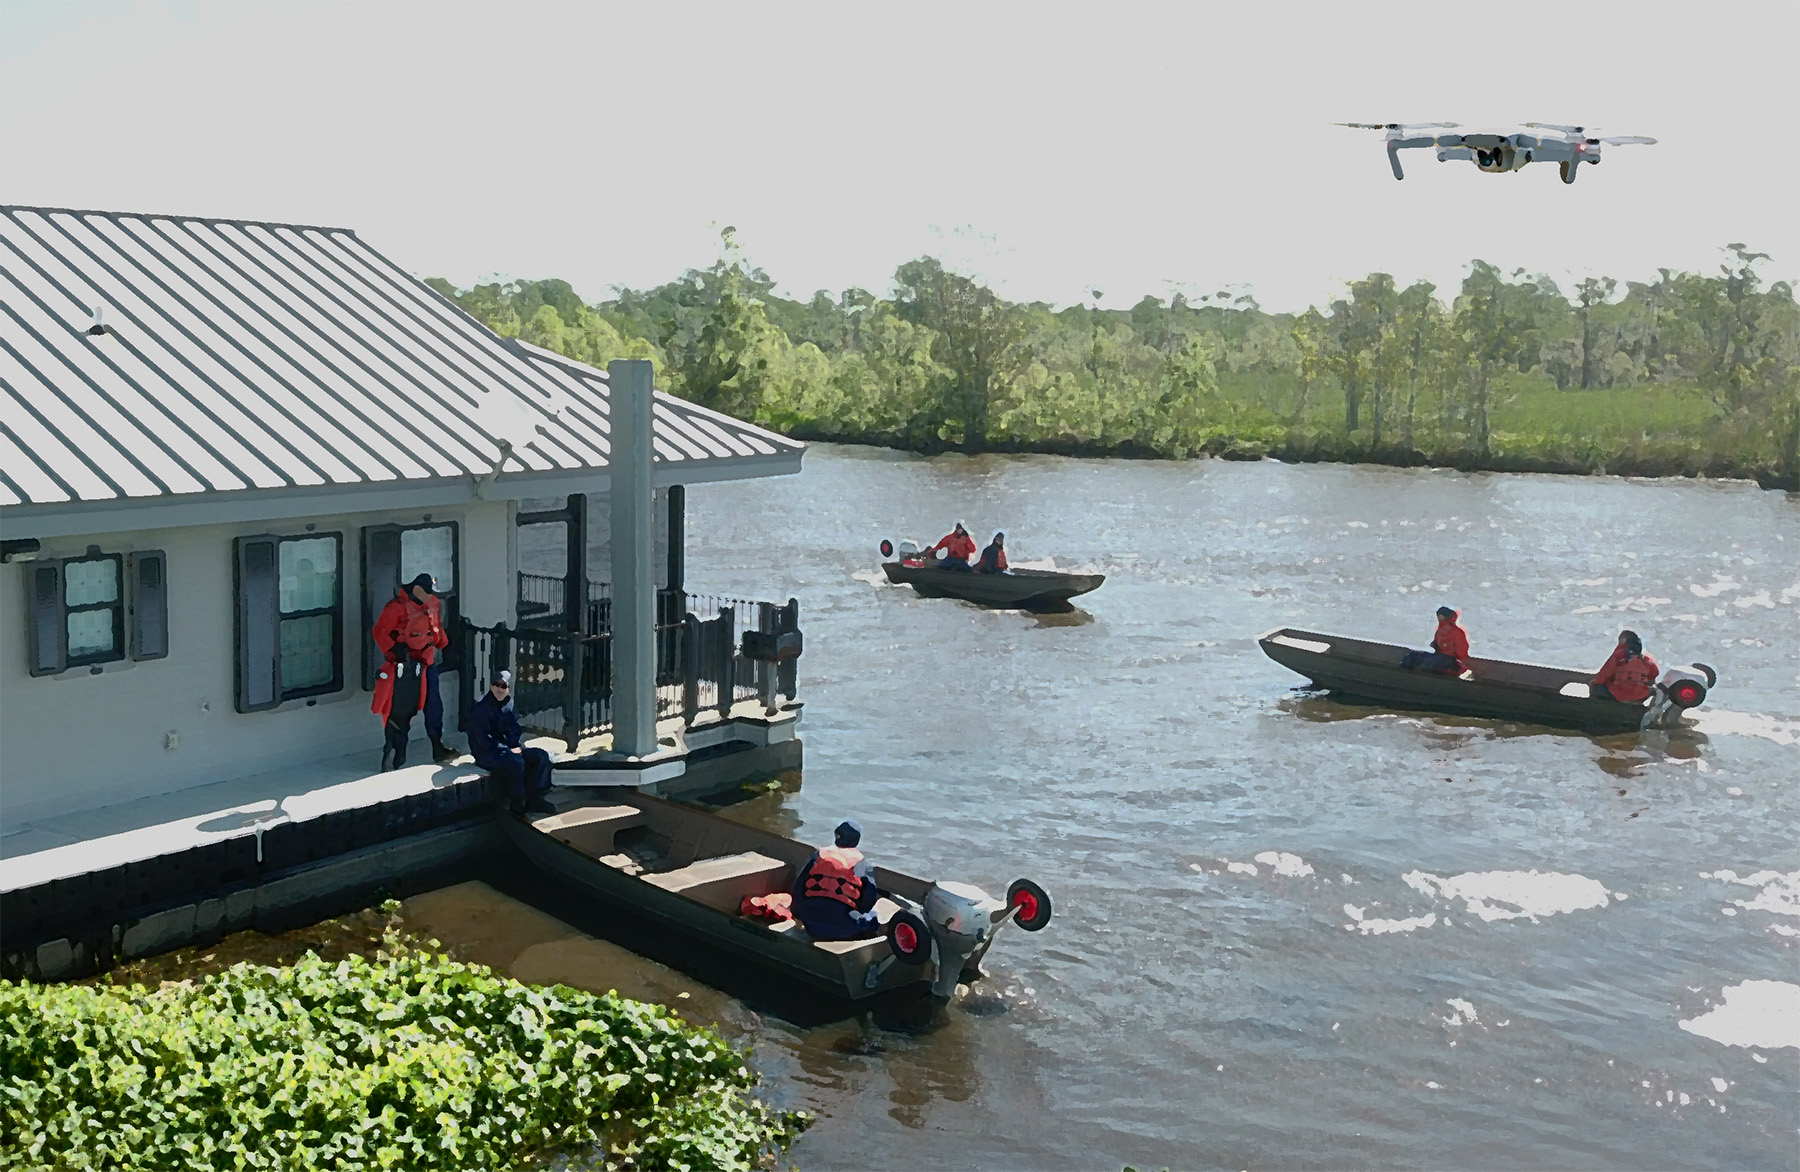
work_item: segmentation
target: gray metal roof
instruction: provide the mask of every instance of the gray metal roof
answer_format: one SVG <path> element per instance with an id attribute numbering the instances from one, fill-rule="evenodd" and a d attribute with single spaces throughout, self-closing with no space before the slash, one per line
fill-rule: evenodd
<path id="1" fill-rule="evenodd" d="M 344 229 L 215 219 L 0 206 L 0 507 L 153 500 L 270 490 L 414 484 L 488 475 L 510 445 L 501 480 L 605 469 L 610 444 L 605 373 L 536 347 L 500 337 Z M 802 444 L 671 396 L 657 396 L 654 449 L 660 479 L 736 475 L 796 471 Z M 98 309 L 104 332 L 90 332 Z"/>

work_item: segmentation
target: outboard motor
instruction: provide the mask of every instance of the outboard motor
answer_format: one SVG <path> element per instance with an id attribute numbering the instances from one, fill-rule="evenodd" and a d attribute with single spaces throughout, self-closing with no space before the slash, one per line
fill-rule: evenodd
<path id="1" fill-rule="evenodd" d="M 1703 702 L 1710 689 L 1716 685 L 1716 672 L 1711 666 L 1701 663 L 1666 668 L 1658 680 L 1643 727 L 1662 727 L 1674 721 L 1682 711 L 1696 707 Z"/>
<path id="2" fill-rule="evenodd" d="M 968 970 L 979 976 L 979 962 L 1001 926 L 1015 918 L 1023 930 L 1036 932 L 1048 924 L 1053 912 L 1049 896 L 1037 883 L 1022 878 L 1010 885 L 1006 901 L 993 898 L 977 886 L 949 881 L 936 883 L 927 891 L 921 914 L 903 910 L 889 919 L 888 938 L 897 960 L 914 965 L 934 958 L 937 965 L 931 985 L 932 994 L 948 1000 Z"/>

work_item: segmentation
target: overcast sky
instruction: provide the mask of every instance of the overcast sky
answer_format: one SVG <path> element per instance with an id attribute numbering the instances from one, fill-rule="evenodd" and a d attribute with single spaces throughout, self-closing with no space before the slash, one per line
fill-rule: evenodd
<path id="1" fill-rule="evenodd" d="M 771 5 L 27 3 L 0 1 L 0 202 L 346 225 L 407 268 L 464 284 L 489 276 L 566 278 L 590 301 L 617 285 L 650 286 L 712 261 L 725 223 L 789 295 L 859 285 L 884 292 L 898 263 L 927 252 L 993 281 L 1007 296 L 1069 304 L 1100 288 L 1109 307 L 1152 294 L 1250 287 L 1266 309 L 1296 309 L 1337 296 L 1342 282 L 1376 269 L 1453 288 L 1471 256 L 1569 279 L 1592 272 L 1645 280 L 1660 266 L 1711 270 L 1729 240 L 1772 253 L 1771 278 L 1800 275 L 1800 4 L 1668 4 Z M 1579 122 L 1661 139 L 1659 145 L 1616 147 L 1567 187 L 1548 163 L 1497 177 L 1409 151 L 1405 182 L 1392 180 L 1378 134 L 1330 125 L 1358 121 Z"/>

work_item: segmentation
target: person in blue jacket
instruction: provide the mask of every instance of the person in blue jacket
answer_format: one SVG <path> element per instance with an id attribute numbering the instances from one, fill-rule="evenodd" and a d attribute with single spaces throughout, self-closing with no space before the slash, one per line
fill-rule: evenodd
<path id="1" fill-rule="evenodd" d="M 835 828 L 834 846 L 817 850 L 799 872 L 793 891 L 792 910 L 809 936 L 816 940 L 850 940 L 877 936 L 883 930 L 873 907 L 881 895 L 873 879 L 872 866 L 857 849 L 863 830 L 855 819 L 847 819 Z"/>
<path id="2" fill-rule="evenodd" d="M 552 766 L 548 753 L 540 749 L 522 746 L 522 729 L 511 699 L 512 672 L 503 670 L 495 678 L 488 693 L 471 707 L 467 723 L 470 751 L 478 765 L 506 783 L 512 812 L 521 815 L 528 812 L 555 812 L 543 795 L 552 785 Z"/>

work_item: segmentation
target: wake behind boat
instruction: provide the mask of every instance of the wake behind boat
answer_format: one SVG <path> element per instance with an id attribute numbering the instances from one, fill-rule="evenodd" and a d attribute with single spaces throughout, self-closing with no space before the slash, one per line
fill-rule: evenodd
<path id="1" fill-rule="evenodd" d="M 1700 705 L 1716 682 L 1716 673 L 1707 665 L 1695 664 L 1665 669 L 1646 703 L 1630 703 L 1590 696 L 1591 672 L 1470 656 L 1467 676 L 1400 667 L 1408 647 L 1292 628 L 1276 628 L 1259 637 L 1259 645 L 1271 659 L 1308 678 L 1314 686 L 1342 699 L 1394 707 L 1525 722 L 1597 733 L 1618 733 L 1676 726 L 1683 711 Z"/>
<path id="2" fill-rule="evenodd" d="M 945 569 L 909 542 L 902 542 L 897 559 L 881 563 L 889 582 L 912 586 L 920 596 L 955 598 L 990 607 L 1044 611 L 1071 610 L 1070 599 L 1097 589 L 1105 580 L 1105 575 L 1017 568 L 996 573 L 965 569 Z M 880 543 L 884 559 L 896 554 L 890 540 Z"/>

